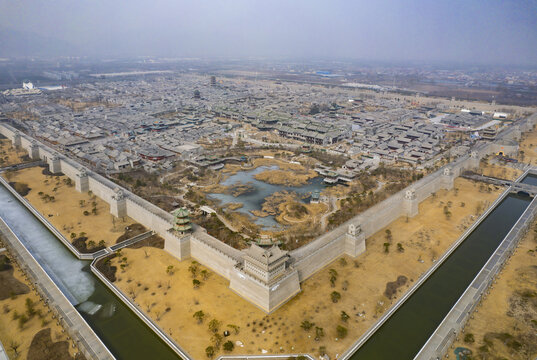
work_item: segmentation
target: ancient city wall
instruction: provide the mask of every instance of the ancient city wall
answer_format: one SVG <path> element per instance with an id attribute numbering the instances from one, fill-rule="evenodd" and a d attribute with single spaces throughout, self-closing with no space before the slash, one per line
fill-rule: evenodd
<path id="1" fill-rule="evenodd" d="M 175 236 L 173 234 L 168 234 L 169 238 L 164 237 L 165 241 L 164 246 L 164 250 L 166 251 L 181 261 L 186 259 L 190 257 L 191 251 L 191 244 L 190 237 L 186 236 L 179 239 L 175 238 L 174 240 L 170 238 Z"/>
<path id="2" fill-rule="evenodd" d="M 367 238 L 372 235 L 399 217 L 403 215 L 404 190 L 403 190 L 370 208 L 351 220 L 350 223 L 354 223 L 356 225 L 360 225 L 362 230 L 365 234 Z"/>
<path id="3" fill-rule="evenodd" d="M 251 302 L 266 312 L 272 312 L 282 305 L 300 291 L 300 283 L 297 271 L 291 271 L 282 278 L 278 280 L 277 284 L 272 284 L 268 285 L 263 283 L 254 277 L 235 268 L 231 271 L 230 285 L 230 289 Z"/>
<path id="4" fill-rule="evenodd" d="M 269 306 L 268 311 L 271 312 L 275 310 L 281 306 L 301 291 L 300 284 L 300 279 L 297 271 L 292 271 L 286 275 L 281 279 L 279 279 L 276 285 L 270 286 L 268 290 L 269 292 Z"/>
<path id="5" fill-rule="evenodd" d="M 227 245 L 206 233 L 203 229 L 196 226 L 193 234 L 190 238 L 190 256 L 219 274 L 229 280 L 231 278 L 231 274 L 236 264 L 242 262 L 242 252 Z"/>
<path id="6" fill-rule="evenodd" d="M 61 172 L 70 178 L 74 181 L 79 170 L 73 163 L 66 161 L 66 159 L 61 159 L 60 162 Z M 80 165 L 77 166 L 80 167 Z"/>
<path id="7" fill-rule="evenodd" d="M 302 257 L 292 264 L 293 268 L 297 270 L 301 282 L 313 275 L 320 269 L 327 265 L 338 257 L 343 255 L 345 251 L 345 247 L 346 231 L 343 231 L 343 233 L 330 240 L 329 236 L 323 239 L 323 242 L 314 244 L 309 250 L 307 254 L 302 253 Z"/>
<path id="8" fill-rule="evenodd" d="M 268 291 L 267 286 L 258 281 L 252 277 L 242 273 L 235 269 L 230 270 L 230 289 L 242 297 L 246 297 L 249 301 L 267 312 L 269 308 L 268 297 Z"/>
<path id="9" fill-rule="evenodd" d="M 173 216 L 166 213 L 166 217 L 159 213 L 153 212 L 151 208 L 146 204 L 136 201 L 138 199 L 134 199 L 129 195 L 126 200 L 127 214 L 133 219 L 147 227 L 155 231 L 164 237 L 172 234 L 168 231 L 172 228 Z"/>
<path id="10" fill-rule="evenodd" d="M 6 124 L 1 124 L 0 129 L 0 133 L 6 137 L 7 138 L 13 140 L 13 136 L 15 131 L 15 129 L 10 126 Z"/>
<path id="11" fill-rule="evenodd" d="M 114 193 L 113 189 L 109 188 L 97 180 L 92 176 L 88 174 L 88 178 L 89 190 L 95 195 L 110 205 L 112 201 L 112 197 Z M 69 176 L 73 180 L 75 180 L 78 169 L 73 177 Z M 63 171 L 63 165 L 62 168 Z"/>
<path id="12" fill-rule="evenodd" d="M 31 141 L 29 138 L 23 137 L 21 135 L 21 146 L 30 153 Z"/>
<path id="13" fill-rule="evenodd" d="M 431 181 L 425 182 L 422 186 L 418 187 L 414 187 L 417 201 L 420 203 L 433 194 L 446 187 L 443 181 L 439 181 L 437 177 L 433 178 L 435 179 L 431 178 Z"/>
<path id="14" fill-rule="evenodd" d="M 126 214 L 134 220 L 157 233 L 165 239 L 165 249 L 182 261 L 191 256 L 195 258 L 201 263 L 209 267 L 228 279 L 230 278 L 230 272 L 236 263 L 241 261 L 241 252 L 230 247 L 202 231 L 198 232 L 197 237 L 191 241 L 189 237 L 179 238 L 167 230 L 172 228 L 173 216 L 165 211 L 98 174 L 85 167 L 73 160 L 61 155 L 49 147 L 16 130 L 7 124 L 0 124 L 0 133 L 13 140 L 16 136 L 20 136 L 20 144 L 30 153 L 33 141 L 38 144 L 38 156 L 51 165 L 53 157 L 59 157 L 57 169 L 76 182 L 81 169 L 86 171 L 88 178 L 88 189 L 101 199 L 111 205 L 116 201 L 112 198 L 116 193 L 116 189 L 120 189 L 125 196 Z"/>
<path id="15" fill-rule="evenodd" d="M 173 216 L 156 206 L 143 199 L 73 160 L 64 156 L 47 146 L 18 131 L 7 124 L 0 124 L 0 133 L 13 140 L 20 135 L 20 145 L 30 153 L 33 142 L 37 144 L 39 157 L 51 165 L 53 158 L 58 157 L 56 172 L 61 172 L 76 182 L 79 173 L 81 169 L 85 170 L 88 176 L 89 190 L 101 199 L 111 205 L 114 201 L 113 197 L 116 189 L 120 189 L 126 197 L 126 215 L 156 232 L 165 239 L 166 242 L 175 241 L 180 241 L 177 237 L 168 231 L 172 226 L 173 220 Z M 185 258 L 184 254 L 177 254 L 179 258 Z"/>
<path id="16" fill-rule="evenodd" d="M 68 176 L 75 182 L 81 168 L 85 169 L 89 179 L 89 189 L 97 196 L 113 206 L 117 189 L 121 190 L 125 197 L 126 215 L 150 229 L 155 231 L 165 239 L 165 249 L 171 254 L 181 260 L 191 257 L 233 282 L 234 290 L 261 306 L 270 308 L 277 302 L 296 293 L 292 285 L 284 286 L 284 279 L 280 279 L 281 291 L 273 296 L 270 292 L 261 291 L 253 280 L 234 278 L 236 272 L 235 265 L 242 262 L 242 253 L 209 235 L 202 229 L 196 226 L 193 234 L 188 237 L 179 238 L 167 230 L 172 227 L 173 216 L 152 204 L 96 173 L 61 155 L 45 145 L 38 143 L 38 156 Z M 365 237 L 369 237 L 401 216 L 412 216 L 416 214 L 408 209 L 417 209 L 417 204 L 441 189 L 450 189 L 453 185 L 453 180 L 465 170 L 477 166 L 481 157 L 497 148 L 497 144 L 487 143 L 474 148 L 474 156 L 466 155 L 448 165 L 412 184 L 408 187 L 351 219 L 339 227 L 319 237 L 307 245 L 290 252 L 292 266 L 299 281 L 303 281 L 334 260 L 345 254 L 348 228 L 351 224 L 356 226 Z M 0 124 L 0 132 L 15 142 L 18 132 L 7 124 Z M 21 133 L 18 142 L 30 152 L 33 139 Z M 511 130 L 507 137 L 517 137 L 517 131 Z M 58 155 L 60 159 L 55 164 L 53 159 Z M 262 298 L 254 298 L 257 291 Z M 409 197 L 408 190 L 413 195 Z M 533 121 L 537 121 L 535 115 Z"/>
<path id="17" fill-rule="evenodd" d="M 405 201 L 414 201 L 418 203 L 424 200 L 440 189 L 451 189 L 454 178 L 460 175 L 462 171 L 477 166 L 479 153 L 487 153 L 491 147 L 487 143 L 477 149 L 478 153 L 473 157 L 469 155 L 463 156 L 452 163 L 427 176 L 356 216 L 337 228 L 321 236 L 305 246 L 290 252 L 291 257 L 297 260 L 292 265 L 298 270 L 300 279 L 302 281 L 345 253 L 345 236 L 348 226 L 352 224 L 360 227 L 366 237 L 369 237 L 400 217 L 406 215 Z M 416 198 L 412 200 L 405 199 L 405 195 L 408 190 L 414 190 Z M 445 169 L 449 169 L 449 175 L 444 174 Z"/>
<path id="18" fill-rule="evenodd" d="M 211 269 L 220 275 L 229 280 L 231 276 L 231 272 L 237 262 L 236 259 L 229 257 L 224 253 L 209 245 L 205 242 L 199 239 L 199 234 L 198 237 L 194 236 L 190 237 L 190 256 Z"/>

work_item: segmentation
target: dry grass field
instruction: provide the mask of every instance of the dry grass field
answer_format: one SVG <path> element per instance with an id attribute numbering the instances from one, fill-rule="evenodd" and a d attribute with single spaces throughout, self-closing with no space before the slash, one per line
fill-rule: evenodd
<path id="1" fill-rule="evenodd" d="M 71 359 L 78 350 L 68 338 L 67 334 L 52 316 L 51 312 L 44 302 L 31 287 L 31 283 L 17 265 L 12 262 L 9 263 L 9 268 L 3 268 L 2 265 L 5 261 L 6 252 L 1 252 L 0 258 L 0 340 L 4 346 L 10 359 L 27 359 L 31 360 L 48 359 Z M 47 343 L 50 350 L 47 354 L 40 351 L 37 339 L 41 337 L 41 342 L 47 338 L 46 328 L 51 333 Z M 50 349 L 53 344 L 54 350 Z"/>
<path id="2" fill-rule="evenodd" d="M 7 139 L 0 139 L 0 167 L 4 167 L 20 163 L 24 161 L 23 157 L 28 155 L 25 150 L 13 148 L 11 144 L 11 140 Z"/>
<path id="3" fill-rule="evenodd" d="M 83 233 L 88 238 L 86 243 L 93 241 L 97 247 L 102 239 L 107 246 L 115 244 L 117 239 L 125 230 L 125 226 L 133 224 L 134 220 L 127 217 L 119 219 L 110 214 L 110 207 L 106 202 L 88 193 L 80 193 L 72 186 L 66 184 L 67 176 L 57 176 L 43 175 L 41 166 L 15 171 L 9 180 L 11 182 L 25 183 L 31 189 L 25 198 L 43 215 L 68 239 L 72 241 Z M 54 196 L 54 201 L 49 200 L 45 195 Z"/>
<path id="4" fill-rule="evenodd" d="M 482 175 L 510 180 L 514 180 L 520 176 L 524 172 L 521 170 L 500 165 L 496 164 L 492 164 L 481 162 L 480 167 L 478 172 Z"/>
<path id="5" fill-rule="evenodd" d="M 521 140 L 519 143 L 519 153 L 518 160 L 533 165 L 537 165 L 537 129 L 529 132 L 523 133 Z"/>
<path id="6" fill-rule="evenodd" d="M 412 219 L 400 218 L 368 239 L 366 252 L 355 259 L 345 256 L 335 261 L 301 284 L 302 292 L 269 316 L 228 289 L 228 281 L 200 265 L 196 265 L 196 279 L 200 281 L 199 288 L 194 288 L 190 261 L 179 262 L 165 251 L 156 249 L 142 250 L 125 249 L 120 257 L 111 261 L 118 267 L 126 256 L 128 265 L 118 271 L 116 285 L 132 297 L 166 331 L 196 359 L 206 358 L 205 349 L 219 342 L 233 341 L 235 345 L 234 354 L 274 353 L 310 353 L 316 355 L 325 348 L 331 359 L 340 354 L 373 324 L 380 315 L 424 272 L 428 269 L 499 194 L 501 189 L 480 192 L 476 184 L 464 179 L 458 178 L 452 191 L 442 190 L 420 204 L 420 213 Z M 218 335 L 227 329 L 232 335 L 221 339 L 207 327 L 213 319 L 219 324 Z M 194 318 L 194 314 L 201 310 L 205 315 L 201 324 Z M 306 331 L 300 326 L 305 320 L 315 325 Z M 333 287 L 329 279 L 334 269 L 337 274 Z M 331 293 L 335 291 L 342 296 L 334 303 Z M 208 270 L 209 276 L 205 279 L 201 270 Z M 226 354 L 221 345 L 216 354 Z M 239 326 L 238 334 L 228 325 Z M 173 274 L 167 272 L 168 266 L 173 266 Z M 342 320 L 342 312 L 348 315 L 348 319 Z M 347 329 L 338 333 L 337 326 Z M 390 243 L 386 253 L 384 243 Z"/>

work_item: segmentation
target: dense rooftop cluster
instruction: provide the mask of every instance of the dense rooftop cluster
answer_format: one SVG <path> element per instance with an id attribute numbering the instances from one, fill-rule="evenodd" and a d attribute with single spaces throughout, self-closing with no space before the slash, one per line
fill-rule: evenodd
<path id="1" fill-rule="evenodd" d="M 39 95 L 13 96 L 0 105 L 0 110 L 36 137 L 73 154 L 86 164 L 100 171 L 111 172 L 142 166 L 148 171 L 170 169 L 176 159 L 191 160 L 208 156 L 200 142 L 212 143 L 219 139 L 236 137 L 238 131 L 245 133 L 244 140 L 259 145 L 259 138 L 275 144 L 313 145 L 337 154 L 351 156 L 360 154 L 385 161 L 425 162 L 431 160 L 445 148 L 444 130 L 447 126 L 472 128 L 489 124 L 492 119 L 485 115 L 472 113 L 444 114 L 446 106 L 423 106 L 403 99 L 378 97 L 373 94 L 350 88 L 315 86 L 274 81 L 255 81 L 236 78 L 220 78 L 212 80 L 207 76 L 172 72 L 119 79 L 100 79 L 55 91 L 45 91 Z"/>

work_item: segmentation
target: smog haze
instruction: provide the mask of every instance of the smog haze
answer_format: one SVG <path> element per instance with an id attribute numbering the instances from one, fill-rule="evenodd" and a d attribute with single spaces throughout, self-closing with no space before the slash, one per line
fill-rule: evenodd
<path id="1" fill-rule="evenodd" d="M 234 58 L 349 59 L 383 61 L 408 61 L 527 65 L 535 64 L 537 59 L 537 1 L 532 1 L 369 1 L 252 1 L 242 0 L 202 1 L 173 1 L 169 0 L 143 1 L 93 0 L 72 1 L 0 0 L 0 56 L 85 56 L 105 58 L 140 56 L 218 58 Z"/>

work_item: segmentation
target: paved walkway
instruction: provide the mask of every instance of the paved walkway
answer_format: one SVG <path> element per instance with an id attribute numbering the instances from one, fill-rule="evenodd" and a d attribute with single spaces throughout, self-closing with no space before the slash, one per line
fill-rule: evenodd
<path id="1" fill-rule="evenodd" d="M 329 211 L 321 216 L 321 222 L 320 220 L 322 232 L 323 231 L 325 231 L 328 224 L 327 221 L 328 217 L 334 213 L 339 210 L 337 205 L 337 201 L 341 199 L 334 197 L 331 196 L 329 199 L 329 205 L 328 203 Z"/>
<path id="2" fill-rule="evenodd" d="M 43 296 L 49 300 L 49 307 L 54 311 L 58 313 L 59 317 L 67 331 L 75 341 L 79 344 L 79 348 L 88 359 L 115 359 L 109 351 L 74 307 L 67 299 L 27 249 L 1 218 L 0 220 L 0 232 L 3 236 L 7 245 L 11 251 L 11 255 L 15 256 L 24 272 L 30 277 Z"/>
<path id="3" fill-rule="evenodd" d="M 129 246 L 137 242 L 141 241 L 154 235 L 155 234 L 153 231 L 149 230 L 149 231 L 143 233 L 135 236 L 129 239 L 123 241 L 117 244 L 110 246 L 110 252 L 107 251 L 106 253 L 114 252 L 115 251 Z"/>

